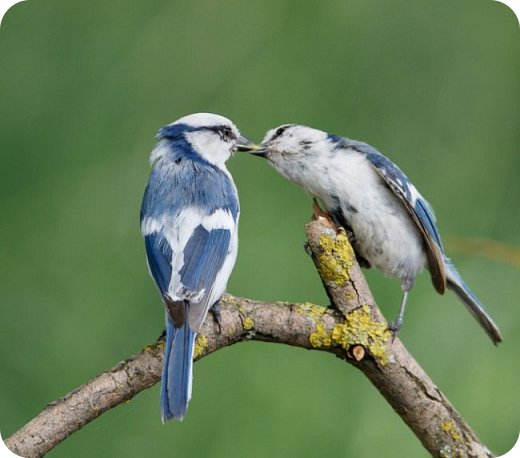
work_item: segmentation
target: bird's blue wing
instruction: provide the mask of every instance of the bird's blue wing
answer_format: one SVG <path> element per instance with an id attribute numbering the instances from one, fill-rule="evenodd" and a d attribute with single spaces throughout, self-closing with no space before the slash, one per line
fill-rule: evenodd
<path id="1" fill-rule="evenodd" d="M 198 225 L 195 229 L 184 250 L 184 263 L 179 272 L 181 283 L 190 291 L 197 292 L 210 289 L 215 281 L 216 276 L 220 270 L 228 252 L 231 234 L 229 230 L 225 229 L 215 229 L 207 230 L 202 225 Z"/>
<path id="2" fill-rule="evenodd" d="M 197 330 L 202 323 L 208 310 L 212 305 L 212 294 L 220 272 L 230 252 L 230 247 L 232 236 L 232 229 L 224 228 L 205 228 L 205 217 L 200 217 L 198 223 L 185 243 L 181 251 L 172 249 L 170 238 L 172 237 L 169 232 L 167 237 L 162 229 L 145 236 L 145 246 L 150 271 L 160 291 L 165 299 L 169 301 L 169 296 L 175 295 L 176 300 L 183 300 L 188 301 L 187 318 L 193 330 Z M 234 219 L 230 212 L 222 212 L 228 220 L 227 226 L 234 225 Z M 172 263 L 172 255 L 183 259 L 182 263 Z M 181 230 L 174 218 L 171 227 Z M 223 289 L 226 285 L 217 285 L 217 289 Z M 179 265 L 178 270 L 173 272 L 173 266 Z"/>
<path id="3" fill-rule="evenodd" d="M 432 209 L 428 202 L 419 196 L 416 199 L 414 208 L 421 222 L 425 229 L 428 233 L 435 241 L 440 248 L 444 254 L 444 249 L 441 238 L 436 226 L 436 220 Z"/>
<path id="4" fill-rule="evenodd" d="M 145 236 L 145 247 L 149 268 L 153 278 L 160 291 L 163 296 L 167 293 L 171 278 L 172 268 L 171 264 L 172 256 L 172 249 L 165 237 L 160 232 L 156 232 Z"/>
<path id="5" fill-rule="evenodd" d="M 364 155 L 387 185 L 402 202 L 422 234 L 425 245 L 428 263 L 433 285 L 440 294 L 444 293 L 446 286 L 446 279 L 444 261 L 444 250 L 440 235 L 436 227 L 436 221 L 433 211 L 428 203 L 419 193 L 399 167 L 378 151 L 366 143 L 348 140 L 344 145 L 351 148 Z"/>
<path id="6" fill-rule="evenodd" d="M 224 290 L 225 284 L 221 285 L 216 283 L 222 281 L 227 282 L 227 278 L 223 280 L 217 277 L 230 253 L 230 246 L 232 235 L 231 229 L 220 228 L 208 229 L 201 223 L 194 230 L 183 250 L 183 264 L 178 273 L 182 285 L 187 296 L 195 298 L 191 302 L 188 311 L 188 321 L 191 328 L 197 331 L 202 324 L 209 309 L 219 297 L 214 297 L 213 289 Z"/>

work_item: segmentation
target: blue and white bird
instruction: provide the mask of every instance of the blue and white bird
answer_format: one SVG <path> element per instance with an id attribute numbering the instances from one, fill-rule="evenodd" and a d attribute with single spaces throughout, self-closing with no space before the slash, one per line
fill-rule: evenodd
<path id="1" fill-rule="evenodd" d="M 225 163 L 236 149 L 245 149 L 249 141 L 241 136 L 237 128 L 230 120 L 216 114 L 196 113 L 182 118 L 160 129 L 157 136 L 158 142 L 150 156 L 152 169 L 142 202 L 140 218 L 149 270 L 161 294 L 166 310 L 166 334 L 161 393 L 162 421 L 184 418 L 191 395 L 194 342 L 210 308 L 217 312 L 218 302 L 225 290 L 237 256 L 238 238 L 239 203 L 235 185 Z"/>
<path id="2" fill-rule="evenodd" d="M 287 124 L 268 131 L 261 145 L 253 154 L 265 157 L 281 175 L 304 188 L 309 194 L 319 199 L 336 224 L 345 228 L 353 237 L 353 247 L 362 264 L 376 267 L 386 274 L 400 279 L 403 295 L 398 317 L 389 326 L 395 336 L 402 325 L 409 291 L 413 286 L 417 275 L 425 268 L 429 270 L 434 288 L 442 295 L 447 287 L 454 292 L 478 321 L 495 344 L 502 340 L 499 329 L 482 305 L 463 280 L 450 260 L 446 257 L 432 208 L 400 169 L 390 160 L 370 145 L 327 133 L 316 129 L 294 124 Z"/>

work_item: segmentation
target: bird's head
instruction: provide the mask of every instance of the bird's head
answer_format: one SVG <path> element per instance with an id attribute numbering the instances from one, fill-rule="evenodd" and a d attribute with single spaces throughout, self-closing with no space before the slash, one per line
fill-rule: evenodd
<path id="1" fill-rule="evenodd" d="M 247 150 L 252 143 L 247 139 L 241 135 L 238 129 L 231 120 L 219 115 L 210 113 L 196 113 L 181 118 L 176 121 L 161 128 L 156 136 L 160 140 L 169 140 L 188 143 L 195 152 L 205 160 L 213 164 L 219 165 L 223 165 L 236 150 Z M 157 151 L 157 156 L 161 155 L 161 147 Z M 152 157 L 153 162 L 160 157 Z"/>
<path id="2" fill-rule="evenodd" d="M 285 124 L 270 130 L 266 134 L 260 146 L 249 148 L 250 154 L 266 158 L 277 171 L 290 180 L 302 185 L 313 178 L 317 170 L 321 170 L 323 163 L 334 149 L 329 140 L 329 135 L 325 132 L 305 126 L 293 124 Z"/>
<path id="3" fill-rule="evenodd" d="M 263 157 L 274 163 L 281 161 L 289 161 L 302 160 L 303 157 L 310 158 L 319 154 L 324 148 L 328 148 L 327 140 L 328 134 L 322 131 L 305 126 L 294 124 L 285 124 L 270 130 L 266 134 L 260 146 L 256 149 L 250 148 L 252 154 Z"/>

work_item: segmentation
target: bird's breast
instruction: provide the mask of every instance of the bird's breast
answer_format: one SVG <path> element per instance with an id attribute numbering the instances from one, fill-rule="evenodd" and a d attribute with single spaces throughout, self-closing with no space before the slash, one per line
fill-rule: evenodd
<path id="1" fill-rule="evenodd" d="M 326 180 L 314 181 L 312 193 L 321 199 L 329 212 L 336 215 L 336 219 L 340 220 L 342 225 L 346 225 L 354 234 L 356 251 L 373 266 L 381 270 L 387 275 L 396 276 L 402 279 L 415 277 L 426 265 L 426 260 L 423 240 L 419 230 L 402 202 L 384 182 L 364 157 L 353 154 L 342 158 L 336 166 L 323 170 Z"/>

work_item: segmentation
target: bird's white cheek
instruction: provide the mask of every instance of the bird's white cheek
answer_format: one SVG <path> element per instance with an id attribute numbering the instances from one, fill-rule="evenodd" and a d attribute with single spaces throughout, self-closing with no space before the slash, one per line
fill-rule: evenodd
<path id="1" fill-rule="evenodd" d="M 219 165 L 223 165 L 231 155 L 231 147 L 230 143 L 223 141 L 217 136 L 211 132 L 201 133 L 203 132 L 186 133 L 186 137 L 192 146 L 197 152 L 202 157 L 211 164 Z"/>

